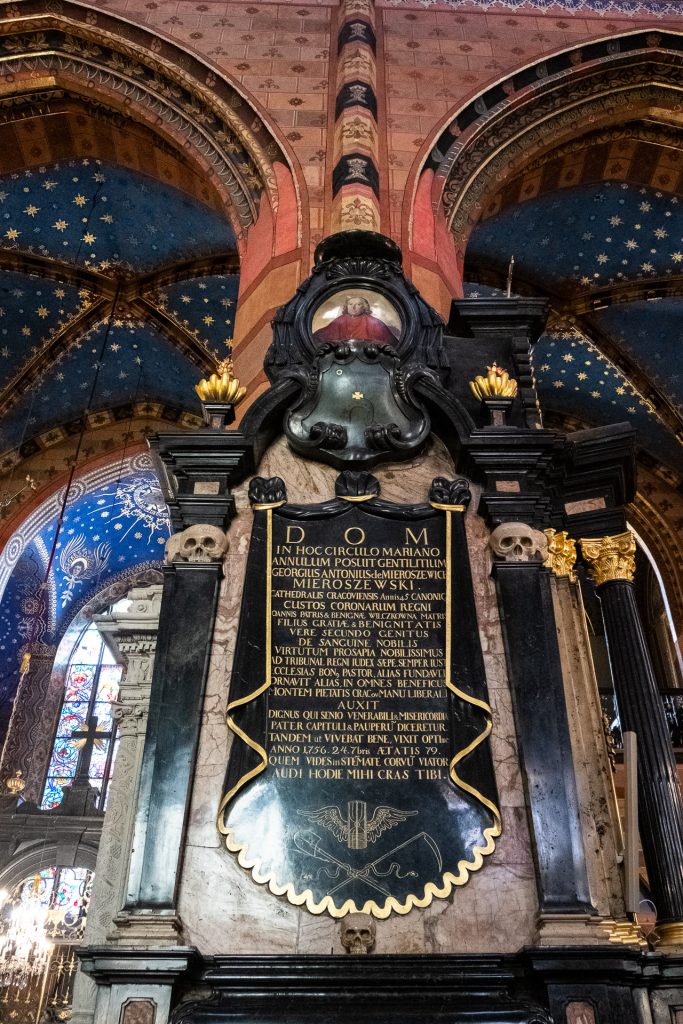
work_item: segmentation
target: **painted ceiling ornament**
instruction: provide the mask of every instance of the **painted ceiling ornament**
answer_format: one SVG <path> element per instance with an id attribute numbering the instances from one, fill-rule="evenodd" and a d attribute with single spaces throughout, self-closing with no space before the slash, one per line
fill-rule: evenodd
<path id="1" fill-rule="evenodd" d="M 164 500 L 162 491 L 157 480 L 149 476 L 139 476 L 118 485 L 114 493 L 106 493 L 98 500 L 97 504 L 90 514 L 93 515 L 108 512 L 107 518 L 113 523 L 121 519 L 131 520 L 130 524 L 118 539 L 122 540 L 134 529 L 147 528 L 150 541 L 155 533 L 165 533 L 170 536 L 170 526 L 167 506 Z M 108 504 L 107 497 L 112 499 Z"/>
<path id="2" fill-rule="evenodd" d="M 313 273 L 288 304 L 279 310 L 274 321 L 274 338 L 265 360 L 266 372 L 275 386 L 297 391 L 285 414 L 285 435 L 297 453 L 340 467 L 369 468 L 383 461 L 406 459 L 420 451 L 431 430 L 430 418 L 417 390 L 418 383 L 440 389 L 447 364 L 442 348 L 443 323 L 403 276 L 400 250 L 391 240 L 373 232 L 353 231 L 334 234 L 317 246 Z"/>
<path id="3" fill-rule="evenodd" d="M 100 576 L 107 566 L 111 556 L 111 545 L 105 541 L 92 547 L 87 544 L 85 534 L 80 533 L 69 539 L 60 552 L 59 564 L 64 576 L 66 586 L 61 595 L 62 609 L 70 602 L 77 587 Z"/>

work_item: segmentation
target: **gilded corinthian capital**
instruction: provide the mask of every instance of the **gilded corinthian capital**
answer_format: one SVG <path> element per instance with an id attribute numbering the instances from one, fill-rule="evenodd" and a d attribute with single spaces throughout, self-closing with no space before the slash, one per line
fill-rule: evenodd
<path id="1" fill-rule="evenodd" d="M 588 565 L 592 579 L 597 586 L 615 580 L 632 581 L 635 570 L 635 552 L 636 548 L 634 536 L 629 530 L 622 534 L 595 539 L 581 539 L 580 542 L 583 556 Z"/>
<path id="2" fill-rule="evenodd" d="M 576 560 L 576 542 L 564 531 L 558 532 L 553 529 L 545 529 L 544 533 L 548 542 L 548 553 L 543 565 L 548 568 L 558 577 L 568 577 L 572 580 L 575 580 L 574 567 Z"/>

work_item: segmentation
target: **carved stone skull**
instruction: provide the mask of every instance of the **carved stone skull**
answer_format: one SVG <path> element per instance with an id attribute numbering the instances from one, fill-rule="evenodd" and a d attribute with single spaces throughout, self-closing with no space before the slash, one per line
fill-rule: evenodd
<path id="1" fill-rule="evenodd" d="M 228 547 L 228 541 L 224 532 L 217 527 L 207 524 L 198 524 L 190 527 L 179 534 L 173 535 L 166 544 L 166 558 L 167 562 L 179 561 L 193 563 L 208 563 L 221 560 Z"/>
<path id="2" fill-rule="evenodd" d="M 369 914 L 361 913 L 351 913 L 341 922 L 341 942 L 348 953 L 356 955 L 368 954 L 374 949 L 376 937 L 376 926 L 374 920 Z"/>
<path id="3" fill-rule="evenodd" d="M 544 534 L 523 523 L 503 523 L 494 530 L 489 541 L 491 548 L 497 556 L 508 562 L 528 562 L 538 554 L 544 561 L 547 555 L 547 539 Z"/>

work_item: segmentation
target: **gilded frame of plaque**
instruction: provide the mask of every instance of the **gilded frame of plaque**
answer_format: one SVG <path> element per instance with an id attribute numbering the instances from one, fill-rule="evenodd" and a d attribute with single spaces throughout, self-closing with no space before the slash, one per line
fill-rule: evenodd
<path id="1" fill-rule="evenodd" d="M 502 826 L 488 738 L 492 729 L 461 508 L 435 505 L 398 506 L 370 494 L 308 506 L 256 507 L 227 719 L 234 737 L 218 824 L 228 849 L 255 880 L 294 905 L 338 918 L 359 910 L 380 918 L 422 907 L 464 885 L 493 850 Z"/>

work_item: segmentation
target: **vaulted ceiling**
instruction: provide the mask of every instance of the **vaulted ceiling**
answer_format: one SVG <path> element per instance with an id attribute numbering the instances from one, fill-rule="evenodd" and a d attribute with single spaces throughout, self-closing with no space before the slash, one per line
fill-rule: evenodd
<path id="1" fill-rule="evenodd" d="M 533 358 L 542 410 L 576 427 L 628 420 L 636 427 L 642 461 L 659 466 L 676 486 L 683 480 L 683 276 L 683 200 L 678 196 L 683 180 L 682 150 L 641 143 L 622 134 L 623 152 L 619 159 L 615 140 L 593 140 L 593 147 L 574 145 L 540 167 L 534 166 L 491 201 L 469 242 L 465 270 L 469 296 L 503 288 L 511 256 L 515 256 L 513 290 L 518 293 L 548 296 L 552 305 L 548 328 L 536 345 Z"/>
<path id="2" fill-rule="evenodd" d="M 201 413 L 192 385 L 221 358 L 232 336 L 239 278 L 235 236 L 226 215 L 198 196 L 196 182 L 182 180 L 183 189 L 164 183 L 138 170 L 87 157 L 4 174 L 0 179 L 0 471 L 10 469 L 18 460 L 80 431 L 84 408 L 91 428 L 139 413 L 178 420 Z"/>

